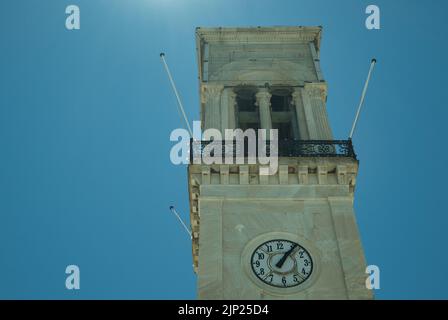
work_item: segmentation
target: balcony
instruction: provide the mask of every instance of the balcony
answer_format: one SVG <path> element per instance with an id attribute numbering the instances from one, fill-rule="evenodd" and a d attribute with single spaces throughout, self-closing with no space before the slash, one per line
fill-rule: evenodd
<path id="1" fill-rule="evenodd" d="M 278 140 L 278 157 L 329 157 L 350 158 L 357 160 L 351 140 Z M 191 138 L 190 145 L 190 163 L 193 163 L 193 159 L 201 159 L 204 154 L 204 149 L 214 143 L 214 150 L 222 150 L 221 157 L 248 157 L 248 153 L 247 140 L 244 144 L 233 141 L 193 141 Z M 266 156 L 271 156 L 271 146 L 268 140 L 265 145 L 262 146 L 266 148 Z M 258 152 L 258 143 L 255 149 L 257 156 Z M 215 157 L 212 151 L 209 156 Z"/>

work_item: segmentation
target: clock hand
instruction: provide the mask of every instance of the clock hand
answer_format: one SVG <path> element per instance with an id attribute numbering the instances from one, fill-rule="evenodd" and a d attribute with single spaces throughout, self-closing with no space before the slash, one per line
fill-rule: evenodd
<path id="1" fill-rule="evenodd" d="M 275 265 L 276 267 L 281 268 L 288 257 L 294 250 L 297 246 L 297 244 L 296 244 L 292 246 L 284 255 Z"/>

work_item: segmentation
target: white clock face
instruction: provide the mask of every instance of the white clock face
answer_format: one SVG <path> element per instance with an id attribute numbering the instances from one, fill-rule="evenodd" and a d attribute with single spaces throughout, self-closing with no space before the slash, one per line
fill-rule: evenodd
<path id="1" fill-rule="evenodd" d="M 283 288 L 294 287 L 306 281 L 310 276 L 313 270 L 313 261 L 308 251 L 297 243 L 287 240 L 277 239 L 265 242 L 258 246 L 253 253 L 251 259 L 252 270 L 256 276 L 263 282 L 271 286 Z"/>

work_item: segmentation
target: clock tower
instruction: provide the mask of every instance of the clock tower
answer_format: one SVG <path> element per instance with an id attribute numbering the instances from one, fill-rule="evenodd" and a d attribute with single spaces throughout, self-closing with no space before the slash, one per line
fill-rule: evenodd
<path id="1" fill-rule="evenodd" d="M 202 130 L 213 128 L 222 132 L 226 129 L 278 129 L 278 169 L 267 176 L 262 164 L 243 163 L 207 164 L 203 161 L 191 161 L 188 170 L 193 262 L 198 279 L 198 299 L 370 299 L 373 293 L 365 287 L 366 264 L 356 223 L 353 205 L 358 163 L 350 140 L 334 140 L 326 111 L 327 87 L 320 68 L 319 55 L 322 27 L 257 27 L 253 28 L 196 28 Z M 204 151 L 200 142 L 201 148 L 191 147 L 191 157 Z"/>

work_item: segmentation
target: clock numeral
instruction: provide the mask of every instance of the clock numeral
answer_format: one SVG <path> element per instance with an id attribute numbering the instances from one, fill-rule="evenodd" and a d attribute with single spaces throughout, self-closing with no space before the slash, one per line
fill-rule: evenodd
<path id="1" fill-rule="evenodd" d="M 268 276 L 267 278 L 271 284 L 273 280 L 273 275 L 272 274 Z"/>
<path id="2" fill-rule="evenodd" d="M 258 253 L 258 258 L 259 260 L 263 260 L 264 258 L 264 254 L 262 253 Z"/>
<path id="3" fill-rule="evenodd" d="M 255 263 L 256 268 L 257 267 L 260 267 L 260 262 L 258 259 Z"/>
<path id="4" fill-rule="evenodd" d="M 277 250 L 282 250 L 284 247 L 283 243 L 279 242 L 277 244 Z"/>
<path id="5" fill-rule="evenodd" d="M 309 260 L 305 259 L 304 261 L 304 265 L 307 266 L 309 265 Z"/>
<path id="6" fill-rule="evenodd" d="M 260 275 L 264 275 L 265 271 L 264 273 L 264 268 L 261 268 L 260 271 Z"/>
<path id="7" fill-rule="evenodd" d="M 304 258 L 304 251 L 299 251 L 298 254 L 299 252 L 299 257 L 302 258 Z"/>
<path id="8" fill-rule="evenodd" d="M 282 277 L 282 282 L 285 287 L 286 285 L 287 281 L 285 276 Z"/>
<path id="9" fill-rule="evenodd" d="M 302 272 L 301 270 L 302 274 L 307 275 L 305 268 L 302 268 Z"/>
<path id="10" fill-rule="evenodd" d="M 268 252 L 272 252 L 273 251 L 272 246 L 273 245 L 266 245 L 267 251 Z"/>
<path id="11" fill-rule="evenodd" d="M 298 278 L 296 277 L 299 275 L 295 274 L 293 277 L 293 281 L 295 282 L 299 282 Z"/>

